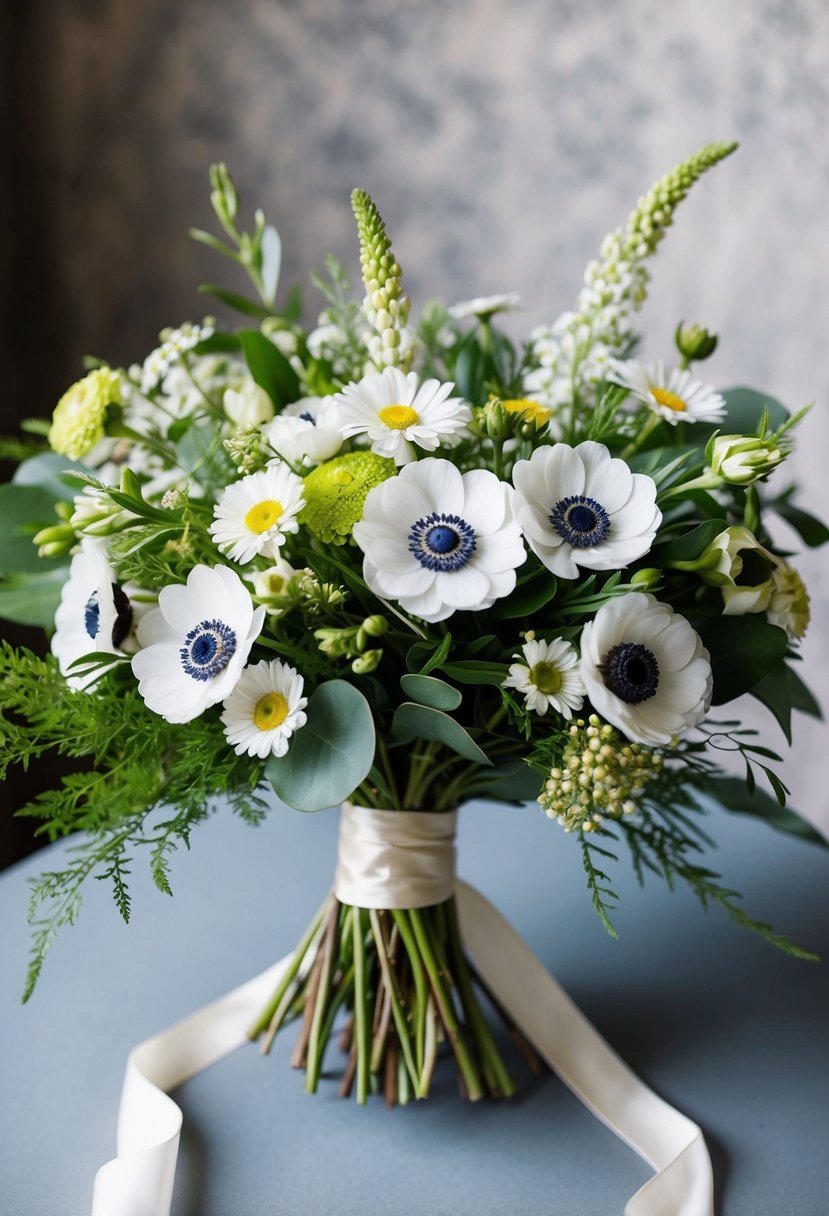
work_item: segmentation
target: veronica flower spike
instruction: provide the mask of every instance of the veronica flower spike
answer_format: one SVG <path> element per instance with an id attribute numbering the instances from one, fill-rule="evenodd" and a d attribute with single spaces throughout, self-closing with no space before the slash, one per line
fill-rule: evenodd
<path id="1" fill-rule="evenodd" d="M 429 622 L 442 621 L 457 610 L 485 610 L 516 587 L 516 568 L 526 560 L 519 527 L 512 512 L 512 488 L 487 470 L 474 470 L 463 474 L 447 460 L 429 458 L 404 467 L 400 473 L 372 489 L 366 498 L 362 519 L 354 526 L 353 535 L 364 554 L 363 573 L 367 585 L 379 596 L 397 601 L 404 610 Z"/>
<path id="2" fill-rule="evenodd" d="M 415 459 L 414 447 L 433 452 L 443 443 L 453 443 L 464 434 L 471 419 L 471 408 L 460 399 L 451 396 L 454 384 L 431 379 L 420 383 L 415 373 L 405 374 L 396 367 L 388 367 L 382 373 L 369 375 L 358 383 L 348 385 L 337 398 L 339 416 L 344 436 L 366 435 L 374 452 L 393 459 L 399 467 Z"/>
<path id="3" fill-rule="evenodd" d="M 537 448 L 530 459 L 517 462 L 512 476 L 516 490 L 516 515 L 531 549 L 548 569 L 563 579 L 579 578 L 579 567 L 595 570 L 620 570 L 649 551 L 662 518 L 656 503 L 656 485 L 649 476 L 632 472 L 624 461 L 613 457 L 604 445 L 587 440 L 574 448 L 563 443 Z"/>
<path id="4" fill-rule="evenodd" d="M 186 723 L 229 695 L 239 680 L 252 645 L 262 628 L 265 616 L 265 607 L 254 608 L 248 589 L 236 573 L 224 566 L 197 565 L 189 573 L 186 585 L 169 585 L 161 590 L 157 607 L 144 616 L 138 627 L 138 640 L 142 648 L 132 659 L 132 669 L 139 682 L 139 691 L 149 709 L 172 723 Z"/>

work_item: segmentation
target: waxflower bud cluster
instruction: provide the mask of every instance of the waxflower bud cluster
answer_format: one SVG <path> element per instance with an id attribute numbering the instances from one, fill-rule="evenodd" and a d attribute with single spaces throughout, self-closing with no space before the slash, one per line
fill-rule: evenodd
<path id="1" fill-rule="evenodd" d="M 359 626 L 349 626 L 340 628 L 326 627 L 315 630 L 314 635 L 322 652 L 332 657 L 340 657 L 353 660 L 351 666 L 355 674 L 368 674 L 376 669 L 382 657 L 382 649 L 368 647 L 369 640 L 383 635 L 388 630 L 388 622 L 381 614 L 375 614 L 365 619 Z"/>
<path id="2" fill-rule="evenodd" d="M 263 449 L 263 436 L 260 427 L 253 422 L 240 427 L 222 443 L 239 473 L 243 475 L 251 474 L 265 467 L 266 459 Z"/>
<path id="3" fill-rule="evenodd" d="M 637 810 L 636 800 L 648 784 L 663 768 L 663 754 L 636 743 L 630 743 L 614 728 L 592 713 L 587 720 L 577 719 L 570 727 L 559 765 L 553 768 L 538 800 L 549 818 L 557 819 L 566 831 L 594 831 L 605 817 L 618 819 Z"/>
<path id="4" fill-rule="evenodd" d="M 395 260 L 382 218 L 370 197 L 362 189 L 352 192 L 352 205 L 357 222 L 361 248 L 361 265 L 366 294 L 364 302 L 364 312 L 370 327 L 374 332 L 368 339 L 368 348 L 374 365 L 381 370 L 387 366 L 398 366 L 406 372 L 411 365 L 413 350 L 404 343 L 404 333 L 410 309 L 410 301 L 402 290 L 401 269 Z"/>

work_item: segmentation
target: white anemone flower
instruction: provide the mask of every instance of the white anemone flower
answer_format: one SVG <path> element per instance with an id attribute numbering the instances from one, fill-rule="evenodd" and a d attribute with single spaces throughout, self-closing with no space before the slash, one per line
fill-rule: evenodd
<path id="1" fill-rule="evenodd" d="M 561 578 L 572 579 L 579 577 L 579 567 L 595 570 L 620 570 L 648 552 L 663 516 L 655 504 L 657 487 L 649 476 L 632 472 L 624 461 L 612 457 L 605 446 L 590 440 L 573 447 L 563 443 L 537 448 L 529 460 L 517 461 L 513 474 L 516 496 L 515 512 L 530 547 L 548 569 Z"/>
<path id="2" fill-rule="evenodd" d="M 517 293 L 512 292 L 476 297 L 456 303 L 448 308 L 449 315 L 457 319 L 474 316 L 482 320 L 487 320 L 493 315 L 500 312 L 512 312 L 524 310 L 526 306 L 521 296 Z"/>
<path id="3" fill-rule="evenodd" d="M 523 695 L 528 709 L 542 716 L 550 707 L 569 721 L 573 712 L 581 709 L 585 690 L 578 670 L 579 658 L 575 648 L 563 639 L 555 639 L 549 642 L 531 638 L 522 646 L 521 655 L 524 661 L 510 665 L 508 677 L 503 681 L 503 687 L 515 689 Z"/>
<path id="4" fill-rule="evenodd" d="M 335 456 L 342 446 L 343 440 L 340 417 L 333 398 L 306 397 L 286 407 L 268 426 L 265 433 L 267 441 L 275 452 L 287 461 L 299 466 L 319 464 Z"/>
<path id="5" fill-rule="evenodd" d="M 515 588 L 517 568 L 527 558 L 512 508 L 513 489 L 487 470 L 474 470 L 463 474 L 448 460 L 429 458 L 404 467 L 399 474 L 374 487 L 366 498 L 362 519 L 354 527 L 353 536 L 364 552 L 364 579 L 376 595 L 398 602 L 404 610 L 431 623 L 444 620 L 458 610 L 483 611 Z"/>
<path id="6" fill-rule="evenodd" d="M 189 572 L 186 585 L 169 585 L 160 590 L 157 608 L 148 612 L 138 625 L 138 640 L 142 648 L 132 659 L 132 669 L 139 682 L 139 692 L 150 710 L 172 723 L 186 723 L 229 695 L 240 678 L 252 645 L 261 630 L 265 617 L 265 607 L 254 608 L 249 592 L 239 576 L 227 567 L 198 565 Z"/>
<path id="7" fill-rule="evenodd" d="M 262 661 L 245 669 L 235 687 L 225 701 L 221 719 L 225 728 L 225 736 L 238 755 L 256 756 L 263 759 L 270 755 L 280 757 L 287 753 L 290 736 L 305 724 L 307 699 L 302 695 L 304 680 L 295 669 L 280 660 Z"/>
<path id="8" fill-rule="evenodd" d="M 433 452 L 442 444 L 453 444 L 462 437 L 471 421 L 471 408 L 459 398 L 450 396 L 455 385 L 431 379 L 420 384 L 416 373 L 405 374 L 395 367 L 387 367 L 382 373 L 368 375 L 357 383 L 348 384 L 336 398 L 343 435 L 347 437 L 366 434 L 374 452 L 393 459 L 397 465 L 406 465 L 415 458 L 414 447 Z"/>
<path id="9" fill-rule="evenodd" d="M 239 387 L 226 389 L 223 396 L 223 405 L 227 417 L 239 427 L 265 424 L 274 417 L 274 405 L 268 393 L 248 375 Z"/>
<path id="10" fill-rule="evenodd" d="M 79 659 L 94 652 L 121 654 L 130 641 L 134 617 L 133 608 L 126 593 L 115 581 L 115 575 L 107 560 L 104 545 L 85 536 L 81 542 L 81 550 L 72 559 L 68 579 L 62 588 L 60 604 L 56 613 L 51 649 L 68 684 L 75 689 L 85 689 L 95 682 L 108 667 L 99 667 L 82 675 L 72 672 L 72 665 Z"/>
<path id="11" fill-rule="evenodd" d="M 667 372 L 662 362 L 649 363 L 632 360 L 628 362 L 613 359 L 609 360 L 608 380 L 625 388 L 636 398 L 648 406 L 655 414 L 672 425 L 682 422 L 696 422 L 717 423 L 725 417 L 725 399 L 710 386 L 694 379 L 689 370 L 674 369 Z"/>
<path id="12" fill-rule="evenodd" d="M 708 652 L 688 621 L 651 595 L 635 591 L 605 602 L 582 630 L 580 673 L 589 699 L 598 714 L 622 731 L 629 740 L 652 746 L 665 746 L 698 724 L 708 711 L 712 690 L 712 675 Z"/>
<path id="13" fill-rule="evenodd" d="M 214 521 L 210 527 L 210 533 L 219 549 L 234 561 L 247 565 L 257 554 L 276 557 L 288 534 L 298 531 L 297 515 L 304 505 L 302 481 L 287 465 L 279 461 L 272 461 L 266 469 L 247 476 L 227 487 L 214 508 Z"/>

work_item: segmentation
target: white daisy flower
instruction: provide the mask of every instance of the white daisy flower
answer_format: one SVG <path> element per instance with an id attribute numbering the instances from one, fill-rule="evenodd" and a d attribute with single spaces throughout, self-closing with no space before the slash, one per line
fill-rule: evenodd
<path id="1" fill-rule="evenodd" d="M 274 406 L 269 394 L 248 375 L 239 387 L 226 389 L 223 396 L 223 407 L 228 418 L 239 427 L 251 425 L 259 426 L 268 422 L 274 417 Z"/>
<path id="2" fill-rule="evenodd" d="M 485 610 L 515 588 L 515 569 L 527 558 L 512 508 L 513 489 L 487 470 L 474 470 L 463 474 L 446 459 L 428 458 L 404 467 L 399 474 L 374 487 L 366 497 L 362 519 L 353 528 L 353 536 L 365 554 L 363 572 L 366 583 L 379 596 L 397 601 L 406 611 L 431 623 L 445 619 L 457 610 Z"/>
<path id="3" fill-rule="evenodd" d="M 81 551 L 73 557 L 67 582 L 63 586 L 60 604 L 55 615 L 55 631 L 51 644 L 51 649 L 68 684 L 75 689 L 84 689 L 99 679 L 107 668 L 96 668 L 93 672 L 80 675 L 71 671 L 73 662 L 93 652 L 123 653 L 124 645 L 128 644 L 133 626 L 133 608 L 126 593 L 115 581 L 115 575 L 107 560 L 105 548 L 93 539 L 84 536 L 81 542 Z"/>
<path id="4" fill-rule="evenodd" d="M 711 387 L 695 380 L 689 370 L 675 369 L 667 372 L 662 362 L 650 363 L 609 359 L 608 380 L 628 389 L 631 394 L 649 407 L 653 412 L 673 426 L 682 421 L 715 423 L 721 421 L 725 414 L 725 399 Z"/>
<path id="5" fill-rule="evenodd" d="M 247 476 L 227 487 L 214 508 L 214 520 L 209 529 L 217 547 L 234 561 L 247 565 L 258 553 L 275 558 L 287 535 L 298 530 L 297 515 L 304 505 L 302 494 L 302 480 L 282 462 L 273 461 L 266 469 Z"/>
<path id="6" fill-rule="evenodd" d="M 649 476 L 632 472 L 624 461 L 612 457 L 605 446 L 590 440 L 573 447 L 563 443 L 537 448 L 529 460 L 517 461 L 512 476 L 516 491 L 515 512 L 530 547 L 548 569 L 561 578 L 572 579 L 579 577 L 579 567 L 596 570 L 620 570 L 649 551 L 662 517 L 656 505 L 656 485 Z"/>
<path id="7" fill-rule="evenodd" d="M 238 755 L 245 754 L 263 759 L 270 755 L 285 756 L 291 735 L 305 724 L 307 699 L 302 696 L 304 680 L 296 670 L 280 660 L 262 661 L 245 669 L 235 687 L 225 701 L 221 719 L 225 727 L 225 736 Z"/>
<path id="8" fill-rule="evenodd" d="M 493 315 L 500 312 L 512 312 L 522 310 L 526 307 L 520 295 L 514 292 L 478 297 L 458 302 L 447 309 L 450 316 L 460 319 L 470 316 L 475 316 L 482 320 L 486 320 Z"/>
<path id="9" fill-rule="evenodd" d="M 578 670 L 579 658 L 574 646 L 562 639 L 555 639 L 549 642 L 530 638 L 521 648 L 525 663 L 512 664 L 502 687 L 515 689 L 523 695 L 528 709 L 543 716 L 550 707 L 567 719 L 571 718 L 573 711 L 581 710 L 585 690 Z"/>
<path id="10" fill-rule="evenodd" d="M 712 674 L 707 650 L 688 621 L 651 595 L 635 592 L 607 601 L 582 629 L 580 673 L 589 699 L 596 711 L 633 741 L 652 746 L 664 746 L 698 724 L 708 711 L 712 690 Z"/>
<path id="11" fill-rule="evenodd" d="M 280 456 L 296 465 L 316 465 L 332 458 L 341 448 L 343 441 L 340 416 L 333 398 L 306 397 L 288 406 L 270 423 L 265 433 L 267 441 Z"/>
<path id="12" fill-rule="evenodd" d="M 251 647 L 261 630 L 265 615 L 264 607 L 254 608 L 249 592 L 237 574 L 226 567 L 198 565 L 189 572 L 186 585 L 169 585 L 160 591 L 157 607 L 143 616 L 137 631 L 141 649 L 132 659 L 132 669 L 139 682 L 139 691 L 149 709 L 172 723 L 188 722 L 230 694 L 240 677 Z"/>
<path id="13" fill-rule="evenodd" d="M 415 458 L 414 447 L 434 452 L 441 443 L 454 443 L 462 436 L 471 420 L 471 408 L 460 399 L 450 396 L 454 384 L 431 379 L 419 384 L 416 373 L 405 374 L 395 367 L 387 367 L 382 373 L 367 375 L 358 383 L 349 384 L 336 398 L 342 432 L 345 437 L 366 434 L 374 452 L 394 459 L 397 465 L 406 465 Z"/>

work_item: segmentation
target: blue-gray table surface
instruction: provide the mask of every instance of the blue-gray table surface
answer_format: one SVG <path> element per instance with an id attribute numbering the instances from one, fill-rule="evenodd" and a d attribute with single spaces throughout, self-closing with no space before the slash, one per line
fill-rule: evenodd
<path id="1" fill-rule="evenodd" d="M 706 824 L 721 843 L 713 863 L 745 896 L 746 906 L 828 960 L 820 966 L 786 958 L 681 891 L 673 896 L 655 880 L 642 893 L 620 865 L 619 942 L 608 939 L 590 907 L 575 841 L 535 809 L 472 804 L 460 815 L 460 872 L 499 905 L 606 1038 L 653 1088 L 703 1126 L 714 1159 L 720 1216 L 824 1216 L 829 1207 L 829 852 L 776 834 L 762 824 L 714 811 Z M 336 853 L 337 813 L 304 816 L 276 805 L 263 826 L 253 829 L 222 810 L 194 833 L 191 853 L 175 857 L 173 900 L 152 888 L 142 856 L 133 861 L 133 923 L 121 923 L 104 883 L 92 883 L 78 924 L 62 933 L 30 1005 L 19 1004 L 27 957 L 26 878 L 59 863 L 64 846 L 56 846 L 0 875 L 0 1213 L 5 1216 L 86 1216 L 95 1170 L 112 1155 L 118 1099 L 126 1055 L 133 1045 L 262 970 L 293 946 L 330 882 Z M 460 1100 L 448 1062 L 431 1100 L 388 1112 L 378 1098 L 362 1109 L 337 1097 L 336 1050 L 329 1057 L 332 1074 L 315 1098 L 304 1094 L 303 1076 L 287 1067 L 294 1031 L 287 1030 L 268 1059 L 247 1046 L 177 1091 L 186 1118 L 174 1203 L 174 1216 L 373 1216 L 620 1216 L 627 1198 L 650 1176 L 648 1168 L 585 1110 L 554 1077 L 528 1078 L 516 1101 L 472 1106 Z"/>

